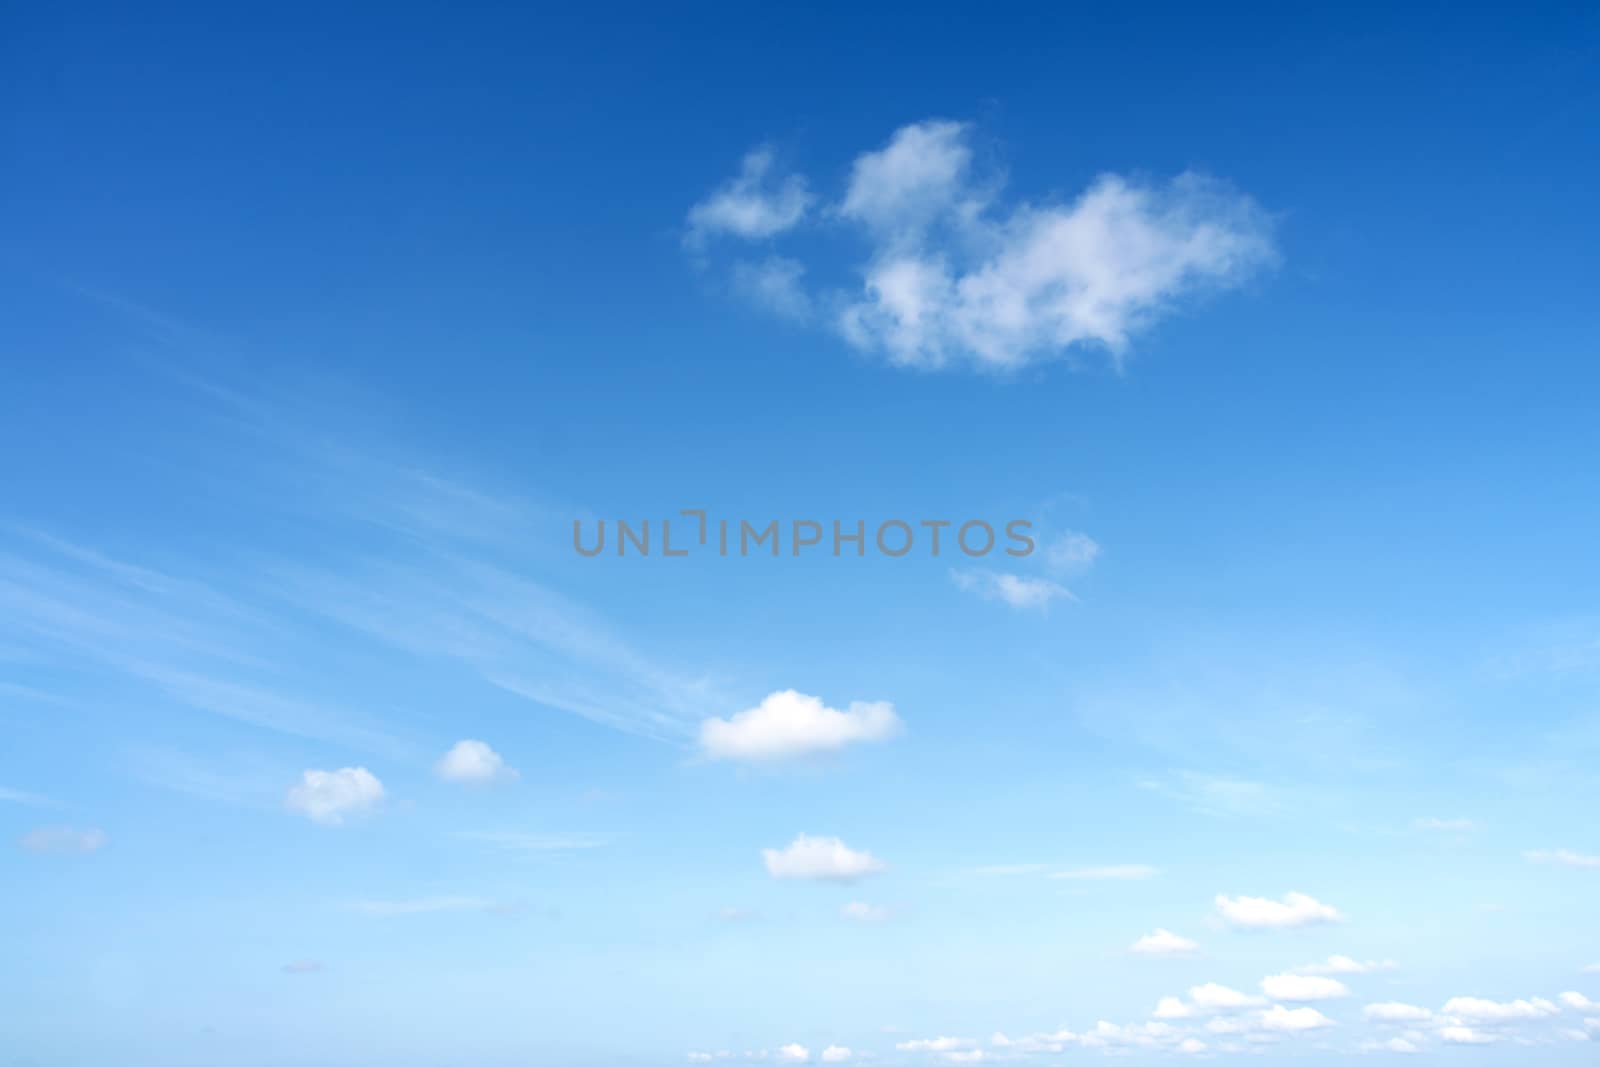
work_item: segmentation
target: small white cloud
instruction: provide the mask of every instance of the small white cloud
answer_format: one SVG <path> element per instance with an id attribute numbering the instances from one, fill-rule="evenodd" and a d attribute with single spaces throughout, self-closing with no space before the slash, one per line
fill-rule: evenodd
<path id="1" fill-rule="evenodd" d="M 519 772 L 505 764 L 503 758 L 484 741 L 465 739 L 455 743 L 436 765 L 435 772 L 441 780 L 460 784 L 483 785 L 516 779 Z"/>
<path id="2" fill-rule="evenodd" d="M 1266 1002 L 1264 998 L 1244 993 L 1216 983 L 1208 983 L 1190 989 L 1190 1000 L 1196 1007 L 1211 1011 L 1234 1011 L 1263 1006 Z"/>
<path id="3" fill-rule="evenodd" d="M 380 781 L 364 767 L 304 771 L 300 782 L 289 790 L 285 802 L 287 807 L 325 825 L 341 825 L 347 816 L 362 814 L 376 809 L 384 799 L 385 791 Z"/>
<path id="4" fill-rule="evenodd" d="M 980 1049 L 945 1052 L 941 1057 L 946 1061 L 952 1063 L 978 1063 L 987 1060 L 985 1052 Z"/>
<path id="5" fill-rule="evenodd" d="M 881 923 L 886 921 L 892 916 L 888 908 L 858 901 L 853 901 L 844 905 L 841 909 L 841 917 L 853 921 L 865 923 Z"/>
<path id="6" fill-rule="evenodd" d="M 1582 973 L 1589 974 L 1600 974 L 1600 962 L 1583 967 Z"/>
<path id="7" fill-rule="evenodd" d="M 1293 973 L 1309 975 L 1356 975 L 1397 970 L 1398 965 L 1393 961 L 1360 961 L 1347 956 L 1336 955 L 1330 957 L 1324 962 L 1305 965 L 1295 969 Z"/>
<path id="8" fill-rule="evenodd" d="M 805 879 L 844 882 L 852 882 L 887 869 L 886 865 L 867 852 L 853 850 L 835 837 L 812 837 L 802 833 L 785 849 L 762 849 L 763 861 L 770 876 L 779 879 Z"/>
<path id="9" fill-rule="evenodd" d="M 1399 1002 L 1381 1002 L 1367 1005 L 1363 1010 L 1365 1017 L 1373 1021 L 1388 1023 L 1420 1023 L 1432 1019 L 1433 1013 L 1426 1008 Z"/>
<path id="10" fill-rule="evenodd" d="M 810 1058 L 810 1052 L 806 1047 L 796 1043 L 781 1046 L 777 1051 L 776 1058 L 780 1063 L 807 1063 Z"/>
<path id="11" fill-rule="evenodd" d="M 901 241 L 916 234 L 960 199 L 971 153 L 965 142 L 966 124 L 946 120 L 929 120 L 897 129 L 884 149 L 864 153 L 856 159 L 840 214 Z"/>
<path id="12" fill-rule="evenodd" d="M 1195 1012 L 1178 997 L 1164 997 L 1158 1003 L 1154 1012 L 1154 1017 L 1161 1020 L 1174 1020 L 1190 1018 Z"/>
<path id="13" fill-rule="evenodd" d="M 1190 1037 L 1182 1040 L 1176 1047 L 1177 1051 L 1181 1053 L 1195 1055 L 1206 1052 L 1208 1046 L 1202 1041 L 1197 1038 Z"/>
<path id="14" fill-rule="evenodd" d="M 1362 1052 L 1385 1052 L 1403 1054 L 1414 1054 L 1421 1051 L 1420 1047 L 1413 1041 L 1403 1037 L 1394 1037 L 1384 1040 L 1364 1042 L 1360 1047 Z"/>
<path id="15" fill-rule="evenodd" d="M 49 807 L 53 805 L 49 798 L 42 795 L 0 786 L 0 802 L 12 803 L 32 807 Z"/>
<path id="16" fill-rule="evenodd" d="M 1457 997 L 1449 1000 L 1443 1008 L 1443 1014 L 1465 1022 L 1474 1023 L 1500 1023 L 1530 1020 L 1552 1016 L 1560 1012 L 1555 1004 L 1542 998 L 1523 999 L 1507 1002 L 1498 1002 L 1476 997 Z"/>
<path id="17" fill-rule="evenodd" d="M 1054 872 L 1047 876 L 1052 879 L 1069 880 L 1100 881 L 1146 880 L 1160 874 L 1160 870 L 1152 866 L 1132 864 L 1082 868 Z"/>
<path id="18" fill-rule="evenodd" d="M 1570 849 L 1527 851 L 1524 856 L 1531 862 L 1574 869 L 1600 869 L 1600 856 L 1581 854 Z"/>
<path id="19" fill-rule="evenodd" d="M 1265 994 L 1275 1000 L 1291 1002 L 1313 1002 L 1349 996 L 1349 990 L 1344 984 L 1330 977 L 1288 974 L 1280 974 L 1262 979 L 1260 986 Z"/>
<path id="20" fill-rule="evenodd" d="M 1600 1002 L 1591 1000 L 1579 992 L 1563 992 L 1558 998 L 1562 1004 L 1571 1009 L 1586 1012 L 1600 1012 Z"/>
<path id="21" fill-rule="evenodd" d="M 1101 547 L 1094 539 L 1083 533 L 1069 530 L 1046 541 L 1042 547 L 1043 560 L 1047 568 L 1058 575 L 1073 576 L 1081 574 L 1089 569 L 1101 554 Z"/>
<path id="22" fill-rule="evenodd" d="M 843 1063 L 849 1061 L 852 1057 L 852 1051 L 847 1047 L 835 1045 L 829 1045 L 820 1054 L 820 1061 L 824 1063 Z"/>
<path id="23" fill-rule="evenodd" d="M 108 835 L 100 829 L 83 829 L 61 826 L 39 828 L 22 836 L 18 843 L 23 850 L 38 853 L 70 855 L 81 855 L 96 852 L 105 846 L 109 840 Z"/>
<path id="24" fill-rule="evenodd" d="M 1248 929 L 1291 928 L 1342 921 L 1343 916 L 1334 908 L 1324 904 L 1305 894 L 1290 891 L 1280 902 L 1265 898 L 1216 896 L 1216 905 L 1223 918 L 1233 926 Z"/>
<path id="25" fill-rule="evenodd" d="M 973 593 L 986 600 L 999 601 L 1017 610 L 1043 610 L 1056 600 L 1075 600 L 1074 595 L 1066 587 L 1047 579 L 983 570 L 952 571 L 952 578 L 959 589 Z"/>
<path id="26" fill-rule="evenodd" d="M 889 702 L 853 702 L 843 711 L 825 706 L 819 698 L 788 689 L 770 694 L 757 706 L 734 715 L 729 719 L 708 718 L 701 723 L 699 738 L 701 751 L 710 758 L 755 762 L 783 760 L 834 752 L 854 743 L 886 741 L 903 731 L 903 724 Z"/>
<path id="27" fill-rule="evenodd" d="M 1197 942 L 1162 928 L 1159 928 L 1137 940 L 1130 946 L 1130 951 L 1139 954 L 1157 956 L 1178 956 L 1192 954 L 1200 949 Z"/>
<path id="28" fill-rule="evenodd" d="M 1326 1028 L 1335 1025 L 1332 1019 L 1313 1008 L 1305 1007 L 1290 1009 L 1278 1004 L 1261 1013 L 1260 1020 L 1263 1027 L 1270 1032 L 1293 1033 Z"/>
<path id="29" fill-rule="evenodd" d="M 1447 833 L 1472 833 L 1478 828 L 1473 820 L 1462 818 L 1445 818 L 1429 817 L 1416 819 L 1413 824 L 1414 828 L 1421 831 Z"/>
<path id="30" fill-rule="evenodd" d="M 1447 1026 L 1440 1029 L 1439 1033 L 1440 1039 L 1449 1044 L 1462 1045 L 1484 1045 L 1496 1043 L 1500 1040 L 1498 1035 L 1477 1030 L 1471 1027 L 1459 1026 Z"/>
<path id="31" fill-rule="evenodd" d="M 900 1051 L 944 1053 L 972 1047 L 977 1043 L 969 1039 L 942 1036 L 929 1039 L 914 1039 L 896 1043 L 895 1048 Z"/>
<path id="32" fill-rule="evenodd" d="M 805 179 L 797 174 L 779 179 L 773 175 L 774 154 L 767 148 L 760 148 L 745 155 L 739 174 L 692 207 L 688 215 L 687 240 L 691 246 L 702 244 L 711 236 L 723 234 L 746 239 L 767 238 L 791 229 L 802 220 L 812 200 Z"/>

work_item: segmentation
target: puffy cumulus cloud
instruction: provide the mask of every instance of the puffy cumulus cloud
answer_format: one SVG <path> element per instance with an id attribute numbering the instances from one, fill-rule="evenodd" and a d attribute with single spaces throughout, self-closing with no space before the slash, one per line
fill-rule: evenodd
<path id="1" fill-rule="evenodd" d="M 782 1063 L 807 1063 L 810 1059 L 810 1052 L 806 1047 L 797 1043 L 792 1043 L 781 1047 L 776 1051 L 776 1059 Z"/>
<path id="2" fill-rule="evenodd" d="M 98 851 L 109 843 L 109 837 L 104 831 L 97 829 L 81 829 L 67 826 L 40 827 L 23 835 L 18 841 L 18 846 L 25 851 L 43 854 L 72 855 L 84 855 Z"/>
<path id="3" fill-rule="evenodd" d="M 770 148 L 763 147 L 752 151 L 744 157 L 738 174 L 691 208 L 688 214 L 686 240 L 692 247 L 700 247 L 711 237 L 721 235 L 747 239 L 769 238 L 793 228 L 803 219 L 813 199 L 804 178 L 797 175 L 779 176 L 774 173 L 774 154 Z"/>
<path id="4" fill-rule="evenodd" d="M 1197 1055 L 1206 1052 L 1208 1047 L 1206 1043 L 1197 1038 L 1190 1037 L 1182 1040 L 1175 1047 L 1178 1052 L 1186 1054 Z"/>
<path id="5" fill-rule="evenodd" d="M 1266 1003 L 1263 998 L 1249 994 L 1215 983 L 1207 983 L 1190 989 L 1190 1001 L 1198 1008 L 1209 1011 L 1237 1011 L 1261 1006 Z"/>
<path id="6" fill-rule="evenodd" d="M 1233 926 L 1246 929 L 1268 929 L 1301 927 L 1342 921 L 1343 917 L 1336 909 L 1302 893 L 1290 891 L 1280 900 L 1252 897 L 1232 897 L 1219 894 L 1215 899 L 1216 906 L 1223 919 Z"/>
<path id="7" fill-rule="evenodd" d="M 1566 849 L 1538 850 L 1526 852 L 1525 857 L 1530 862 L 1573 869 L 1600 869 L 1600 856 L 1584 854 Z"/>
<path id="8" fill-rule="evenodd" d="M 819 1060 L 823 1063 L 842 1063 L 850 1061 L 854 1053 L 847 1046 L 829 1045 L 820 1053 Z"/>
<path id="9" fill-rule="evenodd" d="M 1197 942 L 1162 928 L 1159 928 L 1137 940 L 1130 946 L 1130 951 L 1140 954 L 1155 956 L 1177 956 L 1193 954 L 1200 948 Z"/>
<path id="10" fill-rule="evenodd" d="M 1463 1022 L 1491 1024 L 1535 1020 L 1555 1015 L 1560 1011 L 1555 1004 L 1543 998 L 1522 999 L 1506 1002 L 1500 1002 L 1474 997 L 1455 997 L 1446 1002 L 1441 1014 Z"/>
<path id="11" fill-rule="evenodd" d="M 1314 1008 L 1304 1007 L 1290 1009 L 1278 1003 L 1260 1014 L 1260 1022 L 1263 1028 L 1269 1031 L 1283 1033 L 1296 1033 L 1327 1028 L 1335 1025 L 1333 1021 Z"/>
<path id="12" fill-rule="evenodd" d="M 448 782 L 472 785 L 484 785 L 517 779 L 518 772 L 507 765 L 501 756 L 486 743 L 480 740 L 464 739 L 455 743 L 436 764 L 435 773 L 441 779 Z"/>
<path id="13" fill-rule="evenodd" d="M 902 732 L 903 724 L 889 702 L 852 702 L 845 711 L 828 707 L 818 698 L 791 690 L 774 691 L 753 708 L 737 713 L 727 720 L 714 718 L 701 722 L 699 741 L 701 752 L 710 758 L 755 762 L 769 762 L 835 752 L 851 744 L 884 741 Z"/>
<path id="14" fill-rule="evenodd" d="M 384 801 L 385 791 L 380 780 L 364 767 L 347 767 L 332 771 L 311 769 L 303 772 L 299 783 L 290 788 L 285 799 L 286 807 L 324 825 L 341 825 L 347 817 L 364 814 L 374 810 Z"/>
<path id="15" fill-rule="evenodd" d="M 1274 1000 L 1292 1002 L 1310 1002 L 1341 998 L 1349 995 L 1349 989 L 1341 982 L 1330 977 L 1306 975 L 1280 974 L 1262 979 L 1260 986 L 1264 993 Z"/>
<path id="16" fill-rule="evenodd" d="M 852 882 L 887 869 L 886 865 L 868 852 L 853 850 L 836 837 L 814 837 L 801 833 L 785 849 L 763 849 L 762 854 L 766 869 L 773 878 Z"/>
<path id="17" fill-rule="evenodd" d="M 853 901 L 844 905 L 841 909 L 841 917 L 852 921 L 866 923 L 879 923 L 886 922 L 891 916 L 891 912 L 887 908 L 859 901 Z"/>
<path id="18" fill-rule="evenodd" d="M 1305 975 L 1359 975 L 1397 970 L 1398 966 L 1394 961 L 1360 961 L 1350 957 L 1341 955 L 1333 955 L 1323 962 L 1305 965 L 1294 969 L 1293 973 Z"/>
<path id="19" fill-rule="evenodd" d="M 1600 1012 L 1600 1002 L 1592 1000 L 1580 993 L 1574 992 L 1563 992 L 1558 998 L 1563 1005 L 1574 1010 L 1589 1012 Z"/>
<path id="20" fill-rule="evenodd" d="M 825 287 L 813 295 L 786 283 L 777 309 L 826 305 L 846 342 L 903 366 L 933 368 L 962 365 L 1001 371 L 1063 356 L 1076 346 L 1097 345 L 1119 361 L 1131 338 L 1194 293 L 1236 286 L 1274 259 L 1270 220 L 1254 202 L 1217 181 L 1186 173 L 1165 184 L 1105 174 L 1069 203 L 1001 203 L 1002 180 L 974 174 L 971 126 L 936 118 L 902 127 L 882 146 L 856 157 L 842 198 L 826 213 L 865 236 L 867 252 L 854 269 L 859 282 Z M 698 250 L 714 232 L 753 238 L 772 237 L 801 224 L 813 199 L 802 178 L 773 176 L 771 151 L 759 150 L 747 157 L 739 174 L 690 211 L 687 243 Z"/>
<path id="21" fill-rule="evenodd" d="M 1380 1002 L 1364 1006 L 1363 1013 L 1366 1018 L 1373 1021 L 1386 1023 L 1409 1024 L 1426 1022 L 1432 1019 L 1433 1013 L 1426 1008 L 1399 1002 Z"/>
<path id="22" fill-rule="evenodd" d="M 1075 596 L 1066 587 L 1046 578 L 983 570 L 957 570 L 951 572 L 952 579 L 958 588 L 987 600 L 999 602 L 1018 610 L 1041 610 L 1058 600 L 1076 600 Z"/>

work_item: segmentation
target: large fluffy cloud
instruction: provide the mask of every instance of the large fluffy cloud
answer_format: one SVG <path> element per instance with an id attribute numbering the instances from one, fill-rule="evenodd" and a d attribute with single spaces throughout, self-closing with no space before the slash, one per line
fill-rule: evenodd
<path id="1" fill-rule="evenodd" d="M 785 849 L 762 849 L 764 865 L 771 876 L 778 879 L 804 879 L 843 882 L 852 882 L 887 869 L 886 865 L 868 852 L 851 849 L 836 837 L 814 837 L 801 833 Z"/>
<path id="2" fill-rule="evenodd" d="M 1342 921 L 1342 917 L 1337 910 L 1303 893 L 1290 892 L 1280 900 L 1252 897 L 1232 897 L 1218 894 L 1215 902 L 1221 916 L 1233 926 L 1248 929 L 1290 928 Z"/>
<path id="3" fill-rule="evenodd" d="M 699 739 L 701 751 L 710 758 L 749 761 L 774 761 L 836 751 L 854 743 L 887 740 L 900 732 L 904 726 L 889 702 L 852 702 L 845 711 L 828 707 L 818 698 L 787 689 L 770 694 L 755 707 L 738 713 L 727 719 L 710 718 L 701 723 Z"/>
<path id="4" fill-rule="evenodd" d="M 881 147 L 856 158 L 845 192 L 830 212 L 834 219 L 859 229 L 867 250 L 855 283 L 812 295 L 796 289 L 797 270 L 784 271 L 780 300 L 760 300 L 781 310 L 821 303 L 832 308 L 838 329 L 851 344 L 902 365 L 933 368 L 961 364 L 1001 370 L 1060 356 L 1076 345 L 1097 344 L 1118 358 L 1132 336 L 1193 292 L 1236 285 L 1274 257 L 1269 222 L 1254 202 L 1221 184 L 1190 173 L 1163 184 L 1105 174 L 1070 202 L 1002 203 L 1000 179 L 974 173 L 971 126 L 947 120 L 929 120 L 902 127 Z M 773 179 L 771 153 L 760 149 L 747 157 L 739 174 L 689 211 L 688 240 L 698 247 L 712 232 L 765 240 L 801 224 L 812 199 L 802 178 Z"/>
<path id="5" fill-rule="evenodd" d="M 346 768 L 331 771 L 311 769 L 303 772 L 300 782 L 289 790 L 285 802 L 287 807 L 325 825 L 341 825 L 347 817 L 372 811 L 383 801 L 385 792 L 380 780 L 364 767 Z"/>

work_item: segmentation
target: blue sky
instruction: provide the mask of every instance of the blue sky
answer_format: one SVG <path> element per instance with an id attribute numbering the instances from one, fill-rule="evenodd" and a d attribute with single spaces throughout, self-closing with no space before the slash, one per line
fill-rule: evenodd
<path id="1" fill-rule="evenodd" d="M 1295 1061 L 1425 1057 L 1500 1064 L 1591 1063 L 1600 1033 L 1600 565 L 1596 561 L 1597 20 L 1590 10 L 954 9 L 621 11 L 591 15 L 412 7 L 123 10 L 77 4 L 5 15 L 0 320 L 0 1064 L 561 1064 Z M 1033 556 L 833 555 L 578 556 L 573 524 L 674 519 L 694 507 L 736 521 L 1031 521 Z"/>

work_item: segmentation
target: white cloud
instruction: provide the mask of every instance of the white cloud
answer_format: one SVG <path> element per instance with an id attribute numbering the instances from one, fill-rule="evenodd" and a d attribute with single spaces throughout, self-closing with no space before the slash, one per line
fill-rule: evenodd
<path id="1" fill-rule="evenodd" d="M 374 809 L 384 800 L 385 792 L 380 781 L 364 767 L 346 768 L 333 771 L 304 770 L 300 782 L 289 790 L 285 802 L 287 807 L 325 825 L 341 825 L 347 816 L 365 813 Z"/>
<path id="2" fill-rule="evenodd" d="M 904 726 L 889 702 L 853 702 L 843 711 L 825 706 L 820 699 L 790 689 L 771 693 L 756 707 L 737 713 L 729 719 L 707 719 L 701 723 L 699 738 L 701 751 L 710 758 L 749 761 L 773 761 L 834 752 L 854 743 L 884 741 L 899 734 Z"/>
<path id="3" fill-rule="evenodd" d="M 1467 833 L 1474 832 L 1478 827 L 1473 820 L 1462 818 L 1445 818 L 1430 817 L 1416 819 L 1412 825 L 1417 830 L 1446 833 Z"/>
<path id="4" fill-rule="evenodd" d="M 1144 880 L 1160 875 L 1160 870 L 1152 866 L 1135 864 L 1072 869 L 1054 872 L 1047 876 L 1053 879 L 1096 881 Z"/>
<path id="5" fill-rule="evenodd" d="M 516 779 L 519 772 L 505 764 L 504 759 L 487 744 L 479 740 L 465 739 L 459 741 L 440 759 L 435 768 L 436 775 L 444 781 L 463 784 L 480 785 Z"/>
<path id="6" fill-rule="evenodd" d="M 870 923 L 879 923 L 887 921 L 891 916 L 890 910 L 884 907 L 858 901 L 853 901 L 844 905 L 841 909 L 841 917 L 857 922 Z"/>
<path id="7" fill-rule="evenodd" d="M 1000 180 L 974 177 L 968 124 L 930 119 L 897 129 L 884 147 L 858 155 L 834 218 L 861 228 L 869 245 L 856 290 L 826 292 L 825 302 L 837 307 L 838 327 L 848 342 L 905 366 L 940 367 L 962 364 L 1001 370 L 1061 356 L 1074 345 L 1099 345 L 1119 359 L 1132 335 L 1159 318 L 1190 293 L 1236 285 L 1274 258 L 1268 218 L 1251 200 L 1214 181 L 1187 173 L 1164 185 L 1104 174 L 1070 204 L 999 203 Z M 712 232 L 766 238 L 792 228 L 804 219 L 812 198 L 802 178 L 772 179 L 772 153 L 760 149 L 747 157 L 739 175 L 689 212 L 689 244 L 699 248 Z M 821 302 L 805 295 L 805 307 Z"/>
<path id="8" fill-rule="evenodd" d="M 1483 1032 L 1467 1026 L 1445 1026 L 1439 1032 L 1440 1038 L 1447 1043 L 1459 1045 L 1483 1045 L 1495 1043 L 1500 1040 L 1499 1035 Z"/>
<path id="9" fill-rule="evenodd" d="M 1530 862 L 1576 869 L 1600 869 L 1600 856 L 1582 854 L 1566 849 L 1544 850 L 1526 852 L 1525 856 Z"/>
<path id="10" fill-rule="evenodd" d="M 771 877 L 782 879 L 806 879 L 845 882 L 850 882 L 886 870 L 886 865 L 867 852 L 850 849 L 840 839 L 831 837 L 812 837 L 802 833 L 786 849 L 762 849 L 765 866 Z"/>
<path id="11" fill-rule="evenodd" d="M 1324 962 L 1305 965 L 1295 969 L 1293 973 L 1309 975 L 1356 975 L 1396 970 L 1398 966 L 1394 961 L 1360 961 L 1350 957 L 1341 955 L 1333 955 Z"/>
<path id="12" fill-rule="evenodd" d="M 1262 979 L 1260 986 L 1265 994 L 1275 1000 L 1293 1002 L 1313 1002 L 1349 996 L 1349 989 L 1338 980 L 1328 977 L 1288 974 L 1280 974 Z"/>
<path id="13" fill-rule="evenodd" d="M 1196 1038 L 1191 1037 L 1183 1039 L 1176 1047 L 1177 1051 L 1186 1054 L 1199 1054 L 1204 1052 L 1208 1049 L 1206 1043 Z"/>
<path id="14" fill-rule="evenodd" d="M 1579 992 L 1563 992 L 1558 998 L 1562 1004 L 1575 1010 L 1587 1012 L 1600 1011 L 1600 1002 L 1591 1000 Z"/>
<path id="15" fill-rule="evenodd" d="M 1092 538 L 1080 532 L 1069 530 L 1046 541 L 1042 547 L 1043 558 L 1046 566 L 1055 573 L 1065 575 L 1076 575 L 1087 571 L 1101 554 L 1101 546 Z"/>
<path id="16" fill-rule="evenodd" d="M 1154 1017 L 1163 1020 L 1185 1019 L 1193 1015 L 1194 1011 L 1179 998 L 1175 997 L 1164 997 L 1158 1003 L 1154 1011 Z"/>
<path id="17" fill-rule="evenodd" d="M 1263 998 L 1250 994 L 1244 993 L 1216 983 L 1207 983 L 1190 989 L 1190 999 L 1196 1007 L 1212 1011 L 1234 1011 L 1261 1006 L 1267 1002 Z"/>
<path id="18" fill-rule="evenodd" d="M 1412 1023 L 1425 1022 L 1433 1018 L 1433 1013 L 1426 1008 L 1399 1002 L 1381 1002 L 1367 1005 L 1363 1010 L 1365 1017 L 1373 1021 L 1389 1023 Z"/>
<path id="19" fill-rule="evenodd" d="M 952 578 L 958 588 L 973 593 L 986 600 L 998 601 L 1018 610 L 1042 610 L 1059 599 L 1076 600 L 1075 596 L 1064 586 L 1045 578 L 1020 576 L 1014 574 L 984 570 L 952 570 Z"/>
<path id="20" fill-rule="evenodd" d="M 5 787 L 0 787 L 0 802 L 13 803 L 26 806 L 41 807 L 53 806 L 51 801 L 47 797 L 37 794 Z"/>
<path id="21" fill-rule="evenodd" d="M 812 200 L 804 178 L 794 174 L 780 179 L 772 174 L 774 157 L 769 148 L 760 148 L 745 155 L 739 174 L 692 207 L 688 215 L 687 241 L 692 245 L 700 245 L 713 235 L 724 234 L 747 239 L 767 238 L 791 229 L 802 220 Z"/>
<path id="22" fill-rule="evenodd" d="M 943 1053 L 972 1047 L 976 1043 L 969 1039 L 942 1036 L 929 1039 L 916 1039 L 899 1042 L 895 1046 L 897 1050 L 911 1052 L 928 1052 Z"/>
<path id="23" fill-rule="evenodd" d="M 1141 954 L 1159 956 L 1172 956 L 1192 954 L 1200 948 L 1197 942 L 1159 927 L 1151 933 L 1140 938 L 1131 945 L 1130 951 Z"/>
<path id="24" fill-rule="evenodd" d="M 1589 974 L 1600 974 L 1600 962 L 1583 967 L 1582 973 Z"/>
<path id="25" fill-rule="evenodd" d="M 852 1057 L 852 1051 L 847 1047 L 831 1045 L 823 1050 L 820 1055 L 820 1061 L 824 1063 L 841 1063 L 849 1061 Z"/>
<path id="26" fill-rule="evenodd" d="M 776 1057 L 779 1062 L 786 1063 L 807 1063 L 810 1058 L 810 1052 L 806 1047 L 795 1043 L 780 1047 L 777 1051 Z"/>
<path id="27" fill-rule="evenodd" d="M 1500 1023 L 1531 1020 L 1556 1015 L 1559 1010 L 1554 1003 L 1542 998 L 1523 999 L 1507 1002 L 1499 1002 L 1473 997 L 1456 997 L 1448 1001 L 1442 1010 L 1443 1014 L 1465 1022 L 1490 1023 Z"/>
<path id="28" fill-rule="evenodd" d="M 98 829 L 84 829 L 62 826 L 58 827 L 43 827 L 32 831 L 19 838 L 18 846 L 28 852 L 59 854 L 86 854 L 98 851 L 109 842 L 108 834 Z"/>
<path id="29" fill-rule="evenodd" d="M 1420 1047 L 1413 1041 L 1403 1037 L 1395 1037 L 1384 1040 L 1366 1042 L 1361 1047 L 1362 1052 L 1386 1052 L 1404 1054 L 1413 1054 L 1421 1051 Z"/>
<path id="30" fill-rule="evenodd" d="M 1216 896 L 1216 905 L 1225 920 L 1236 927 L 1251 929 L 1291 928 L 1342 921 L 1342 917 L 1336 909 L 1302 893 L 1290 892 L 1279 901 L 1264 898 Z"/>
<path id="31" fill-rule="evenodd" d="M 1278 1004 L 1261 1013 L 1260 1020 L 1263 1027 L 1270 1031 L 1286 1033 L 1302 1032 L 1335 1026 L 1334 1021 L 1313 1008 L 1305 1007 L 1290 1009 Z"/>
<path id="32" fill-rule="evenodd" d="M 944 1053 L 942 1058 L 948 1062 L 955 1063 L 976 1063 L 984 1061 L 987 1057 L 981 1049 L 964 1050 Z"/>

